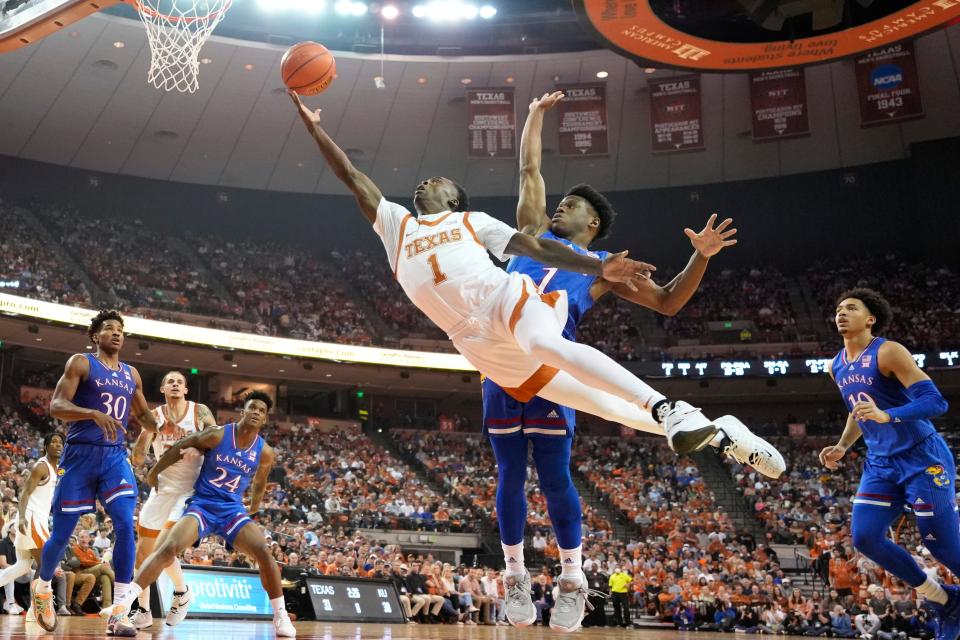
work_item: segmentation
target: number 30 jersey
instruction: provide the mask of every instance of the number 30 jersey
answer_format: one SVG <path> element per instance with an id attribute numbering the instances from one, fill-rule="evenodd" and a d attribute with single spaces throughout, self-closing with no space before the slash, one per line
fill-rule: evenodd
<path id="1" fill-rule="evenodd" d="M 223 426 L 223 434 L 219 444 L 206 452 L 200 474 L 194 486 L 194 498 L 222 503 L 227 502 L 234 502 L 242 505 L 242 497 L 250 483 L 257 469 L 264 444 L 263 438 L 259 435 L 249 447 L 242 449 L 237 446 L 235 434 L 237 426 L 235 422 Z"/>
<path id="2" fill-rule="evenodd" d="M 881 337 L 875 337 L 855 360 L 850 361 L 844 348 L 833 359 L 831 368 L 834 380 L 838 386 L 848 411 L 852 411 L 857 401 L 871 399 L 881 411 L 904 405 L 911 401 L 903 386 L 895 376 L 883 376 L 878 363 L 880 346 L 887 340 Z M 890 456 L 904 453 L 937 431 L 929 419 L 921 419 L 882 423 L 870 420 L 858 420 L 870 456 Z"/>
<path id="3" fill-rule="evenodd" d="M 111 370 L 92 354 L 84 354 L 89 363 L 89 373 L 86 380 L 80 382 L 72 401 L 78 407 L 96 410 L 116 419 L 126 428 L 128 423 L 130 408 L 136 387 L 129 365 L 121 362 L 118 370 Z M 70 425 L 66 440 L 66 444 L 88 444 L 102 446 L 124 445 L 124 432 L 119 430 L 114 440 L 107 441 L 102 430 L 93 420 L 79 420 Z"/>

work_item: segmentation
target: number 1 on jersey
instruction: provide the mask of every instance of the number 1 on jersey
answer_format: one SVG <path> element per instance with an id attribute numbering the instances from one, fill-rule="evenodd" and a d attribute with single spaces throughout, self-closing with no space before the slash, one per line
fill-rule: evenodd
<path id="1" fill-rule="evenodd" d="M 447 280 L 447 275 L 441 271 L 438 261 L 437 255 L 434 253 L 429 256 L 428 261 L 430 263 L 433 274 L 435 286 L 440 284 Z"/>

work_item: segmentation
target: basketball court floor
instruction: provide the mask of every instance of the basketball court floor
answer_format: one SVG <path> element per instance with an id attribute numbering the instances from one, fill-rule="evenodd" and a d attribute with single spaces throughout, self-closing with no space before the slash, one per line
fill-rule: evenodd
<path id="1" fill-rule="evenodd" d="M 458 640 L 541 640 L 562 638 L 565 634 L 540 626 L 521 629 L 503 626 L 409 625 L 297 622 L 296 626 L 299 640 Z M 275 637 L 272 622 L 245 622 L 218 620 L 186 620 L 174 629 L 165 626 L 161 620 L 157 620 L 152 628 L 139 632 L 137 638 L 176 638 L 180 640 L 240 640 L 271 639 Z M 80 618 L 62 618 L 54 634 L 48 634 L 35 624 L 25 624 L 23 616 L 0 616 L 0 638 L 15 640 L 44 637 L 61 639 L 104 637 L 104 622 L 95 616 Z M 597 640 L 618 640 L 627 638 L 649 640 L 674 640 L 692 635 L 671 630 L 645 629 L 592 628 L 579 630 L 576 635 Z M 694 634 L 703 638 L 722 637 L 714 633 Z"/>

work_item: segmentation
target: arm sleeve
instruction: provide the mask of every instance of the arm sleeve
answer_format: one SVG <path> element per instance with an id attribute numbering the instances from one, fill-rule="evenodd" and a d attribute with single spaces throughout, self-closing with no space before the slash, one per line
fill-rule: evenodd
<path id="1" fill-rule="evenodd" d="M 519 233 L 516 229 L 482 212 L 470 212 L 464 216 L 465 223 L 472 231 L 480 243 L 499 260 L 504 261 L 509 254 L 505 253 L 506 248 L 514 234 Z"/>
<path id="2" fill-rule="evenodd" d="M 376 219 L 373 224 L 373 229 L 380 237 L 386 251 L 391 270 L 396 270 L 397 251 L 401 240 L 399 236 L 404 219 L 411 215 L 408 210 L 401 205 L 389 201 L 382 197 L 378 206 Z"/>
<path id="3" fill-rule="evenodd" d="M 915 420 L 936 417 L 941 415 L 947 411 L 948 404 L 934 383 L 930 380 L 920 380 L 905 390 L 911 401 L 904 405 L 886 410 L 886 413 L 890 416 L 891 422 L 896 423 L 908 420 Z"/>

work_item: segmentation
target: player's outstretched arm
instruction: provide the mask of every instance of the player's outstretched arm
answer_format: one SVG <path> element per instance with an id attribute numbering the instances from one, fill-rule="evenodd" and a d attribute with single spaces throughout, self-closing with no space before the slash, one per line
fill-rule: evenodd
<path id="1" fill-rule="evenodd" d="M 33 492 L 38 485 L 48 479 L 49 473 L 47 465 L 37 461 L 33 466 L 29 474 L 19 497 L 18 512 L 18 529 L 21 535 L 28 535 L 29 527 L 26 516 L 26 511 L 28 503 Z"/>
<path id="2" fill-rule="evenodd" d="M 312 111 L 304 105 L 297 94 L 292 91 L 288 91 L 290 96 L 297 107 L 298 113 L 312 136 L 317 143 L 324 158 L 339 180 L 345 184 L 353 193 L 363 214 L 372 225 L 376 221 L 377 211 L 382 195 L 379 189 L 370 178 L 355 168 L 347 156 L 320 126 L 320 110 Z"/>
<path id="3" fill-rule="evenodd" d="M 662 286 L 658 285 L 651 280 L 643 281 L 635 291 L 621 284 L 597 283 L 591 293 L 597 298 L 608 290 L 612 290 L 619 297 L 662 314 L 670 316 L 676 315 L 689 301 L 698 289 L 704 275 L 710 259 L 723 249 L 738 243 L 733 237 L 737 232 L 736 228 L 728 229 L 733 222 L 732 218 L 728 218 L 714 227 L 718 215 L 714 213 L 709 218 L 704 228 L 699 233 L 687 228 L 683 231 L 690 240 L 694 251 L 685 268 L 667 284 Z"/>
<path id="4" fill-rule="evenodd" d="M 250 500 L 248 513 L 252 515 L 259 511 L 265 491 L 267 481 L 275 460 L 275 452 L 273 448 L 266 444 L 263 445 L 257 470 L 251 483 L 250 492 Z"/>
<path id="5" fill-rule="evenodd" d="M 177 442 L 168 449 L 154 466 L 149 471 L 146 478 L 148 485 L 156 488 L 158 481 L 159 475 L 167 468 L 180 460 L 185 450 L 189 448 L 200 450 L 208 450 L 218 445 L 223 437 L 223 428 L 215 427 L 195 432 Z"/>
<path id="6" fill-rule="evenodd" d="M 505 254 L 530 257 L 550 267 L 581 273 L 599 276 L 612 282 L 621 282 L 629 287 L 636 288 L 638 283 L 647 277 L 650 272 L 656 270 L 652 265 L 628 259 L 626 251 L 611 255 L 602 261 L 586 255 L 575 252 L 562 243 L 552 240 L 532 236 L 525 232 L 517 232 L 512 235 L 504 250 Z"/>
<path id="7" fill-rule="evenodd" d="M 541 172 L 542 150 L 542 132 L 544 113 L 551 108 L 565 96 L 562 92 L 557 91 L 534 99 L 529 106 L 529 112 L 523 128 L 520 149 L 520 191 L 517 212 L 517 228 L 531 235 L 538 236 L 548 228 L 550 221 L 546 211 L 545 185 Z"/>
<path id="8" fill-rule="evenodd" d="M 67 422 L 74 422 L 82 420 L 92 420 L 103 430 L 105 438 L 111 442 L 116 439 L 117 432 L 124 429 L 120 421 L 100 411 L 77 406 L 72 401 L 80 384 L 89 374 L 89 362 L 84 354 L 74 354 L 66 363 L 64 373 L 58 382 L 51 399 L 49 410 L 50 415 L 55 418 Z"/>
<path id="9" fill-rule="evenodd" d="M 854 417 L 859 420 L 870 420 L 880 423 L 897 423 L 908 420 L 930 419 L 944 414 L 948 408 L 947 402 L 929 376 L 920 369 L 907 349 L 899 343 L 886 340 L 878 350 L 878 367 L 883 375 L 893 375 L 903 386 L 911 401 L 901 406 L 882 410 L 869 397 L 856 403 L 853 408 Z"/>

